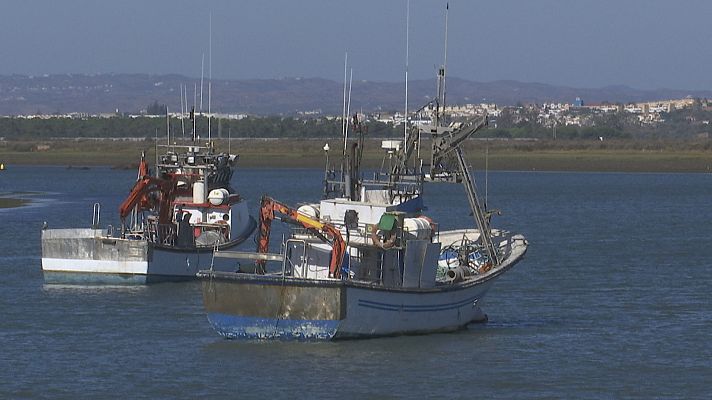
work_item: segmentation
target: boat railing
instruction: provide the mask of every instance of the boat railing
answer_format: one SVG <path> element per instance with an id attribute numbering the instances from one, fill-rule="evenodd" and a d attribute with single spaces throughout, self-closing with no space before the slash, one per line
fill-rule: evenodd
<path id="1" fill-rule="evenodd" d="M 332 220 L 328 222 L 340 231 L 346 244 L 349 245 L 353 242 L 364 244 L 370 243 L 371 231 L 371 226 L 374 224 L 359 222 L 353 227 L 348 228 L 344 222 L 339 220 Z M 312 230 L 299 227 L 300 228 L 293 228 L 291 232 L 293 237 L 298 237 L 313 236 Z"/>
<path id="2" fill-rule="evenodd" d="M 157 230 L 156 231 L 157 235 L 156 240 L 162 245 L 170 246 L 174 246 L 177 234 L 176 224 L 157 224 L 156 226 Z"/>
<path id="3" fill-rule="evenodd" d="M 348 234 L 346 234 L 347 231 L 346 226 L 343 222 L 337 221 L 331 221 L 337 228 L 341 230 L 347 245 L 357 244 L 368 245 L 377 245 L 372 241 L 373 229 L 378 230 L 377 224 L 359 222 L 356 226 L 357 227 L 348 229 Z M 410 231 L 403 227 L 396 231 L 397 239 L 397 243 L 400 244 L 404 243 L 408 239 Z M 430 240 L 435 242 L 439 241 L 440 231 L 439 224 L 434 222 L 430 224 L 432 228 L 430 235 Z M 400 248 L 401 245 L 394 246 Z"/>
<path id="4" fill-rule="evenodd" d="M 100 222 L 100 210 L 101 208 L 100 203 L 96 202 L 98 203 L 94 203 L 93 207 L 92 224 L 92 228 L 96 230 L 99 226 Z"/>
<path id="5" fill-rule="evenodd" d="M 289 239 L 284 242 L 284 256 L 282 266 L 282 276 L 294 276 L 295 267 L 301 267 L 301 277 L 306 276 L 308 244 L 307 244 L 306 240 L 298 239 Z M 293 250 L 300 248 L 301 246 L 302 252 L 298 259 L 299 261 L 299 265 L 295 265 L 294 259 Z"/>
<path id="6" fill-rule="evenodd" d="M 218 233 L 223 236 L 225 240 L 229 240 L 230 224 L 226 223 L 201 222 L 192 224 L 196 238 L 203 234 L 203 233 L 212 231 Z"/>
<path id="7" fill-rule="evenodd" d="M 511 255 L 512 251 L 513 240 L 513 236 L 511 232 L 504 232 L 504 239 L 500 242 L 498 246 L 500 253 L 501 258 L 504 259 L 508 258 Z"/>

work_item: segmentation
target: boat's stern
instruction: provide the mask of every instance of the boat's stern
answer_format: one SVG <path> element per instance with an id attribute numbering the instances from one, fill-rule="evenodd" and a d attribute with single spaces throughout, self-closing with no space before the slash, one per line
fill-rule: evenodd
<path id="1" fill-rule="evenodd" d="M 41 243 L 42 249 L 42 269 L 45 274 L 58 273 L 65 274 L 72 273 L 93 274 L 97 273 L 110 274 L 146 274 L 148 265 L 149 253 L 147 241 L 121 239 L 103 236 L 103 231 L 99 229 L 85 228 L 83 229 L 47 229 L 42 231 Z"/>
<path id="2" fill-rule="evenodd" d="M 282 276 L 200 271 L 197 276 L 202 280 L 203 299 L 209 322 L 218 333 L 227 338 L 238 339 L 327 340 L 333 338 L 346 314 L 345 288 L 340 281 L 325 281 L 321 284 Z"/>

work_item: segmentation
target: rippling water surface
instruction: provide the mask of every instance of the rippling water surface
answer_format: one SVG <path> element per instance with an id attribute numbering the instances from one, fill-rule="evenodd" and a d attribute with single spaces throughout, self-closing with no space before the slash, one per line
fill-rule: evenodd
<path id="1" fill-rule="evenodd" d="M 490 173 L 488 206 L 503 210 L 493 225 L 525 234 L 531 243 L 526 259 L 497 282 L 482 305 L 490 320 L 457 333 L 324 343 L 237 342 L 224 340 L 211 331 L 202 308 L 200 288 L 196 282 L 155 284 L 146 286 L 65 286 L 44 284 L 40 263 L 40 228 L 44 220 L 52 227 L 85 227 L 90 224 L 92 203 L 102 203 L 102 223 L 117 223 L 117 205 L 129 191 L 136 172 L 105 169 L 75 170 L 53 167 L 13 167 L 0 175 L 0 193 L 16 192 L 33 201 L 31 206 L 0 211 L 0 397 L 182 398 L 209 397 L 276 398 L 324 397 L 385 398 L 709 398 L 712 379 L 712 245 L 712 174 Z M 264 192 L 288 203 L 316 200 L 321 192 L 321 170 L 252 170 L 239 170 L 232 182 L 254 207 Z M 472 225 L 462 189 L 454 184 L 426 186 L 429 214 L 440 222 L 442 229 Z"/>

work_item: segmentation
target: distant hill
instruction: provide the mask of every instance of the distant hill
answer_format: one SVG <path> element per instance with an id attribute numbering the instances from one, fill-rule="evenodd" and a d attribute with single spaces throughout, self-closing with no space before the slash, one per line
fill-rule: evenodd
<path id="1" fill-rule="evenodd" d="M 0 115 L 43 114 L 78 112 L 93 113 L 120 112 L 137 112 L 155 101 L 168 105 L 170 111 L 180 110 L 180 84 L 188 86 L 189 105 L 193 104 L 194 87 L 200 85 L 199 79 L 177 75 L 113 74 L 84 75 L 80 74 L 29 76 L 18 75 L 0 76 Z M 285 78 L 281 79 L 228 80 L 213 80 L 212 108 L 215 113 L 244 113 L 260 115 L 275 114 L 292 115 L 297 112 L 318 110 L 327 114 L 341 114 L 344 83 L 317 78 Z M 698 91 L 667 89 L 641 90 L 623 86 L 612 86 L 601 88 L 578 88 L 512 81 L 476 82 L 450 77 L 447 82 L 448 103 L 494 102 L 500 105 L 513 105 L 517 103 L 572 102 L 578 96 L 587 103 L 618 102 L 622 103 L 687 97 L 712 98 L 712 91 Z M 382 110 L 389 111 L 403 109 L 405 85 L 401 82 L 358 81 L 353 83 L 352 109 L 368 111 Z M 436 82 L 432 79 L 409 81 L 409 105 L 416 107 L 428 101 L 435 94 Z M 203 108 L 207 111 L 207 80 L 203 94 Z"/>

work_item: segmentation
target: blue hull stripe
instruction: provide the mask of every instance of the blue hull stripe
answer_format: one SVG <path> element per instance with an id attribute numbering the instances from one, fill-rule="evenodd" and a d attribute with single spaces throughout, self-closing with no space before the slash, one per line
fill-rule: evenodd
<path id="1" fill-rule="evenodd" d="M 327 340 L 333 338 L 339 326 L 340 320 L 289 320 L 273 318 L 247 317 L 237 316 L 220 313 L 208 313 L 208 319 L 213 328 L 224 337 L 232 339 L 247 339 L 251 340 L 258 339 L 307 340 Z"/>
<path id="2" fill-rule="evenodd" d="M 474 296 L 467 299 L 452 303 L 428 305 L 412 305 L 392 304 L 377 302 L 366 300 L 359 300 L 358 305 L 362 307 L 370 308 L 387 311 L 419 312 L 443 311 L 447 310 L 456 309 L 476 302 L 480 296 Z"/>

